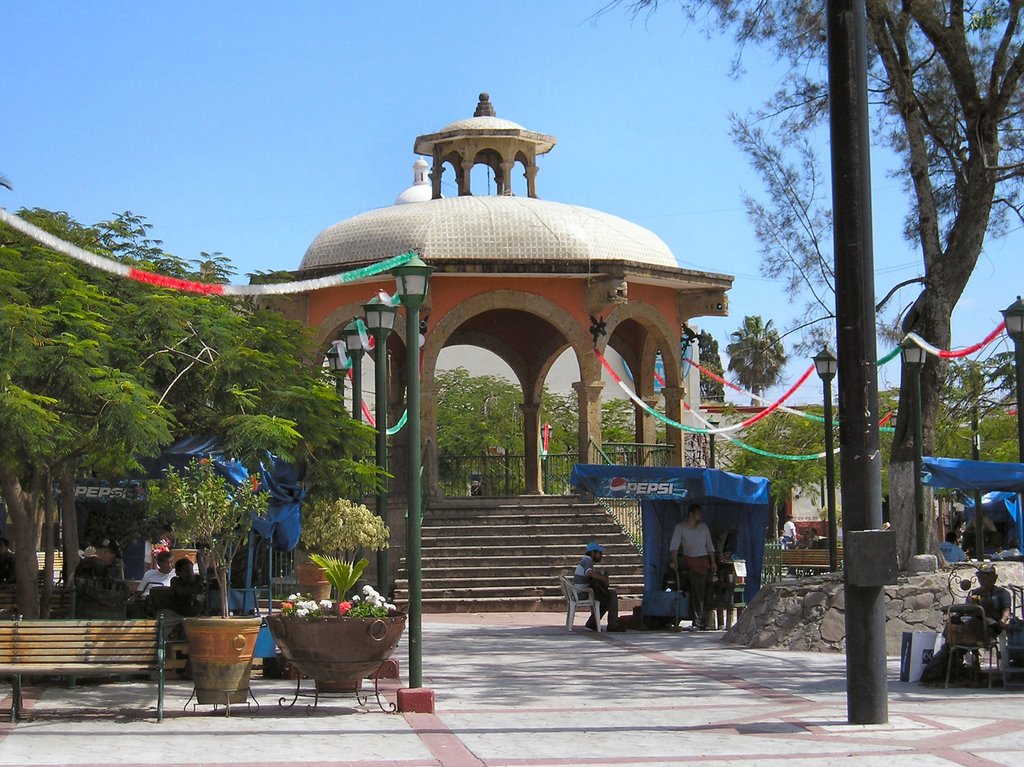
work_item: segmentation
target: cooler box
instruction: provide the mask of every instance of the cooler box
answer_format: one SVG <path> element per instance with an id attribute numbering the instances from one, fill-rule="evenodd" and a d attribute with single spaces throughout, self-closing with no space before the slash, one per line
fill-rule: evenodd
<path id="1" fill-rule="evenodd" d="M 941 634 L 936 632 L 904 632 L 902 636 L 901 651 L 900 682 L 919 682 L 924 669 L 935 653 L 940 650 L 943 642 Z"/>

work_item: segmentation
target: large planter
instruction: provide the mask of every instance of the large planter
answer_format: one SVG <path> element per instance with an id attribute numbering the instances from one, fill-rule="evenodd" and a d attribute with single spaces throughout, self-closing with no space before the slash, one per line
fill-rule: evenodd
<path id="1" fill-rule="evenodd" d="M 377 669 L 382 661 L 389 657 L 398 643 L 405 628 L 406 615 L 382 618 L 356 618 L 340 617 L 308 618 L 296 616 L 270 615 L 268 621 L 271 633 L 282 653 L 298 671 L 315 680 L 318 692 L 335 692 L 357 690 L 363 678 Z"/>
<path id="2" fill-rule="evenodd" d="M 300 586 L 299 591 L 304 595 L 308 595 L 317 601 L 329 599 L 331 594 L 331 584 L 327 581 L 323 568 L 310 561 L 296 562 L 294 569 L 296 580 Z"/>
<path id="3" fill-rule="evenodd" d="M 236 618 L 207 617 L 203 618 L 184 618 L 183 623 L 189 646 L 189 656 L 197 703 L 202 704 L 222 704 L 245 703 L 248 692 L 255 642 L 262 622 L 261 618 Z"/>

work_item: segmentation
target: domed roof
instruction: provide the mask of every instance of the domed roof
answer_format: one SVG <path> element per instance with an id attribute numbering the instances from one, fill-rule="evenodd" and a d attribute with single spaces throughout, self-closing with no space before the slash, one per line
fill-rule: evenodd
<path id="1" fill-rule="evenodd" d="M 429 201 L 432 197 L 432 190 L 427 175 L 429 167 L 428 163 L 421 158 L 417 158 L 413 165 L 414 175 L 413 185 L 404 190 L 396 199 L 394 204 L 399 205 Z"/>
<path id="2" fill-rule="evenodd" d="M 452 259 L 488 261 L 555 262 L 625 261 L 648 266 L 679 268 L 668 246 L 652 232 L 621 218 L 584 207 L 536 199 L 507 196 L 460 196 L 404 205 L 397 205 L 364 213 L 329 227 L 317 236 L 304 255 L 299 270 L 340 268 L 379 261 L 415 249 L 426 262 Z"/>
<path id="3" fill-rule="evenodd" d="M 457 120 L 443 127 L 438 133 L 442 133 L 483 130 L 509 130 L 526 131 L 523 126 L 513 121 L 493 116 L 480 116 Z"/>

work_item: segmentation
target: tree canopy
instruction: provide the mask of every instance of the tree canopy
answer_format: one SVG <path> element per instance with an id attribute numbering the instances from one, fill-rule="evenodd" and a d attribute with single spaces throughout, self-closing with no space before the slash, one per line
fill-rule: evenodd
<path id="1" fill-rule="evenodd" d="M 786 361 L 785 351 L 778 333 L 772 320 L 765 321 L 759 316 L 745 316 L 742 325 L 730 335 L 731 342 L 725 347 L 729 358 L 728 368 L 739 384 L 756 395 L 761 395 L 765 390 L 779 381 Z"/>

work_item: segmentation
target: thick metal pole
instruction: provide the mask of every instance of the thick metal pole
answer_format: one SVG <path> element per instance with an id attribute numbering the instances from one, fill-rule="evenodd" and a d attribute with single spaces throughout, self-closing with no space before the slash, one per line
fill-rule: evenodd
<path id="1" fill-rule="evenodd" d="M 709 468 L 716 469 L 716 437 L 714 433 L 709 434 Z"/>
<path id="2" fill-rule="evenodd" d="M 921 364 L 912 365 L 913 419 L 914 482 L 915 526 L 915 550 L 917 554 L 926 554 L 928 549 L 926 518 L 925 513 L 924 490 L 921 477 L 923 443 L 921 389 Z"/>
<path id="3" fill-rule="evenodd" d="M 387 389 L 388 385 L 387 332 L 375 328 L 372 332 L 375 343 L 375 409 L 376 431 L 376 464 L 384 471 L 388 471 L 387 438 Z M 383 595 L 390 595 L 391 589 L 388 551 L 385 549 L 377 552 L 378 587 Z M 376 514 L 387 523 L 388 483 L 385 477 L 376 498 Z"/>
<path id="4" fill-rule="evenodd" d="M 826 20 L 830 106 L 830 130 L 833 197 L 837 341 L 843 517 L 843 532 L 880 528 L 882 519 L 881 472 L 877 420 L 877 393 L 873 265 L 870 198 L 870 142 L 867 107 L 866 56 L 866 21 L 864 0 L 826 0 Z M 884 587 L 851 585 L 848 574 L 845 579 L 847 655 L 847 695 L 848 721 L 852 724 L 885 723 L 888 719 L 887 704 Z M 847 547 L 849 557 L 857 555 Z"/>
<path id="5" fill-rule="evenodd" d="M 408 616 L 409 688 L 422 688 L 422 571 L 421 550 L 422 496 L 421 476 L 420 369 L 419 347 L 417 342 L 419 337 L 419 300 L 413 306 L 407 297 L 405 306 L 406 318 L 406 337 L 407 417 L 407 494 L 408 510 L 406 524 L 407 537 L 406 558 L 409 595 Z"/>
<path id="6" fill-rule="evenodd" d="M 1024 464 L 1024 341 L 1014 337 L 1015 373 L 1015 383 L 1017 406 L 1018 461 Z"/>
<path id="7" fill-rule="evenodd" d="M 979 561 L 984 559 L 984 525 L 981 511 L 982 505 L 982 493 L 976 489 L 973 494 L 975 505 L 974 532 L 975 539 L 974 555 Z M 972 409 L 972 458 L 977 461 L 981 459 L 981 450 L 977 402 Z"/>
<path id="8" fill-rule="evenodd" d="M 361 349 L 350 354 L 352 361 L 352 418 L 358 422 L 362 422 L 362 360 L 363 352 Z"/>
<path id="9" fill-rule="evenodd" d="M 831 378 L 823 379 L 824 397 L 825 456 L 826 480 L 826 501 L 829 547 L 830 572 L 838 572 L 839 568 L 838 559 L 838 530 L 836 508 L 834 446 L 834 428 L 832 410 Z"/>

